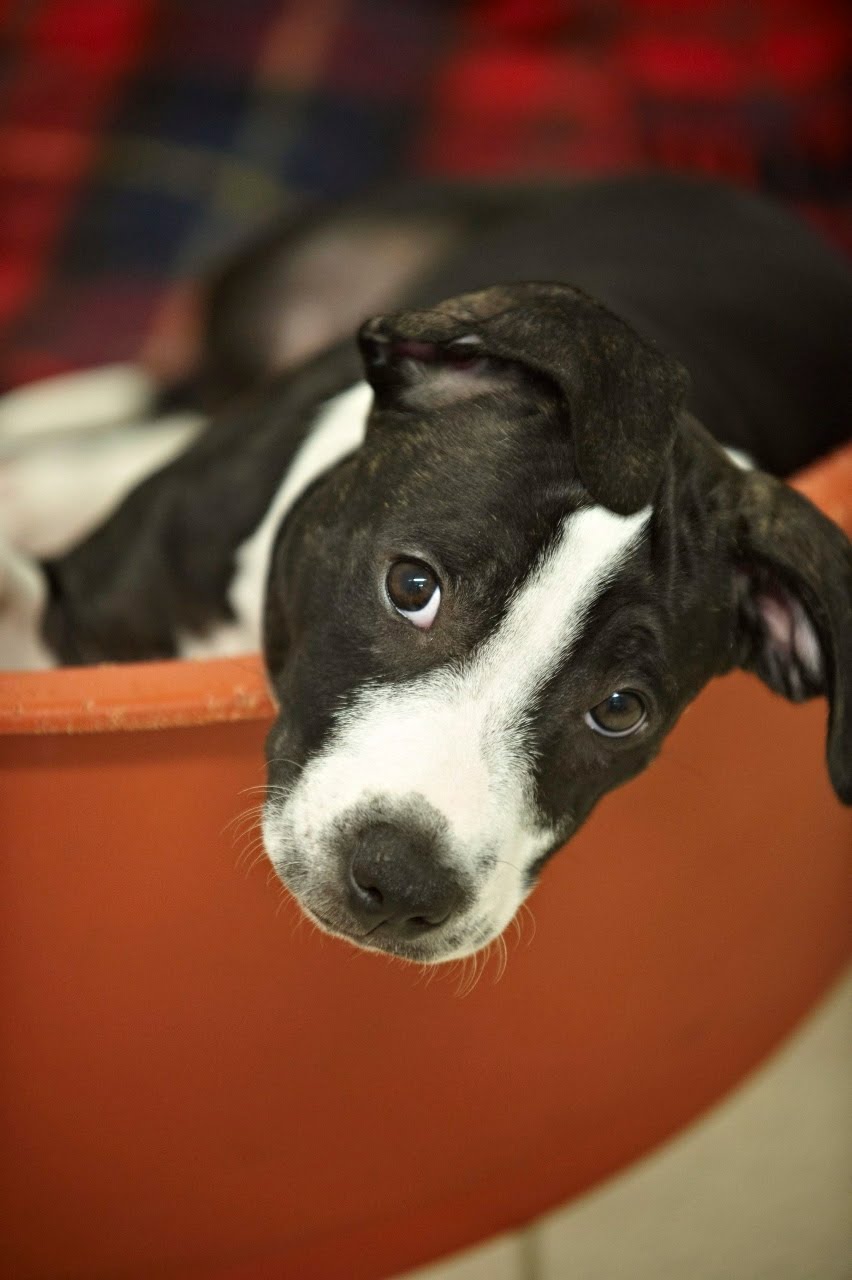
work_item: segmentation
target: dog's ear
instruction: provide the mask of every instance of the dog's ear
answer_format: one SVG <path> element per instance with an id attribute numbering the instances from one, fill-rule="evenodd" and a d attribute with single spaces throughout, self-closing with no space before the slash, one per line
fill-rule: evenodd
<path id="1" fill-rule="evenodd" d="M 734 541 L 737 663 L 758 675 L 772 689 L 795 701 L 823 694 L 829 699 L 827 755 L 829 774 L 839 798 L 852 805 L 852 546 L 844 533 L 802 496 L 768 475 L 755 472 L 743 475 L 736 510 Z"/>
<path id="2" fill-rule="evenodd" d="M 378 317 L 363 325 L 359 337 L 366 370 L 379 405 L 421 409 L 446 405 L 520 381 L 525 371 L 547 379 L 561 397 L 567 411 L 579 477 L 594 499 L 619 514 L 631 514 L 651 501 L 662 476 L 689 385 L 686 370 L 612 313 L 579 290 L 564 285 L 527 283 L 493 287 L 453 298 L 433 308 Z"/>

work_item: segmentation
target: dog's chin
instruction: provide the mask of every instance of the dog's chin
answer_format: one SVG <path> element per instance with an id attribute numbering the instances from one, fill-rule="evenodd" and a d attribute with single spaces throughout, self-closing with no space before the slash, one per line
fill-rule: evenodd
<path id="1" fill-rule="evenodd" d="M 448 932 L 442 937 L 431 934 L 427 940 L 402 940 L 383 934 L 381 927 L 365 934 L 352 927 L 344 920 L 335 918 L 334 912 L 316 908 L 294 895 L 299 906 L 308 919 L 326 933 L 363 950 L 384 954 L 413 964 L 429 966 L 452 962 L 472 955 L 489 944 L 497 932 L 486 932 L 480 927 L 463 927 Z"/>

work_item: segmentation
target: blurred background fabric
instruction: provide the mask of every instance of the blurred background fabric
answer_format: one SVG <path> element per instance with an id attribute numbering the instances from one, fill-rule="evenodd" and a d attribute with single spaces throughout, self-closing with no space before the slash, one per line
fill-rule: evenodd
<path id="1" fill-rule="evenodd" d="M 253 229 L 310 195 L 339 196 L 399 175 L 567 176 L 660 168 L 715 174 L 766 191 L 800 210 L 834 240 L 852 246 L 850 207 L 849 17 L 843 0 L 308 0 L 0 0 L 0 389 L 67 369 L 142 356 L 156 362 L 190 325 L 187 281 Z"/>

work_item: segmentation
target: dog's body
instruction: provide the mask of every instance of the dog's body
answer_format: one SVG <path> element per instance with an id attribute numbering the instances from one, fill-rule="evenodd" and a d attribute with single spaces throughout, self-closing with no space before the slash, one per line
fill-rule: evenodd
<path id="1" fill-rule="evenodd" d="M 637 178 L 540 192 L 407 194 L 261 243 L 215 283 L 202 374 L 210 398 L 229 403 L 181 456 L 143 482 L 87 540 L 38 569 L 17 563 L 16 626 L 34 665 L 234 652 L 262 644 L 281 715 L 269 738 L 270 792 L 263 829 L 271 860 L 308 911 L 334 933 L 417 960 L 443 960 L 477 949 L 505 927 L 546 859 L 576 830 L 602 795 L 646 766 L 685 705 L 713 675 L 744 664 L 789 697 L 830 696 L 829 769 L 839 795 L 852 799 L 852 561 L 845 537 L 802 499 L 761 471 L 743 471 L 715 441 L 746 453 L 767 471 L 783 475 L 847 438 L 852 285 L 847 267 L 796 222 L 758 201 L 706 183 Z M 364 313 L 324 265 L 324 247 L 336 240 L 366 252 L 391 243 L 386 277 L 358 275 L 372 304 L 409 307 L 362 327 L 362 364 L 344 333 Z M 313 274 L 323 277 L 326 308 L 307 322 Z"/>

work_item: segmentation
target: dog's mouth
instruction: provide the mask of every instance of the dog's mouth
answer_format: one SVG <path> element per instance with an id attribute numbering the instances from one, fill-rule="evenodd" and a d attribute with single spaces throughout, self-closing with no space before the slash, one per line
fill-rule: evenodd
<path id="1" fill-rule="evenodd" d="M 327 934 L 343 940 L 360 949 L 380 953 L 421 965 L 433 965 L 451 962 L 473 954 L 489 943 L 493 933 L 482 924 L 455 922 L 448 927 L 438 926 L 419 938 L 403 939 L 396 935 L 382 923 L 366 930 L 343 918 L 324 905 L 321 909 L 293 894 L 305 916 Z"/>

